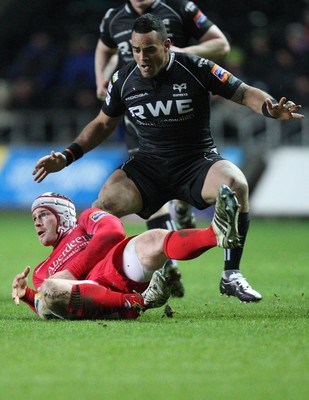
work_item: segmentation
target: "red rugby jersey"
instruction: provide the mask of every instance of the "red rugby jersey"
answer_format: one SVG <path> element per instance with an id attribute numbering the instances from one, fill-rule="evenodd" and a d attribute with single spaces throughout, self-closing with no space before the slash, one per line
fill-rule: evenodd
<path id="1" fill-rule="evenodd" d="M 35 288 L 38 289 L 44 280 L 58 272 L 64 270 L 68 270 L 79 280 L 84 279 L 92 268 L 101 260 L 105 257 L 108 252 L 119 242 L 125 238 L 125 232 L 122 223 L 120 219 L 102 210 L 95 208 L 89 208 L 82 213 L 78 219 L 77 226 L 70 231 L 57 245 L 47 259 L 42 262 L 34 269 L 33 276 L 33 283 Z M 33 308 L 34 290 L 27 288 L 26 295 L 21 299 L 27 303 Z"/>

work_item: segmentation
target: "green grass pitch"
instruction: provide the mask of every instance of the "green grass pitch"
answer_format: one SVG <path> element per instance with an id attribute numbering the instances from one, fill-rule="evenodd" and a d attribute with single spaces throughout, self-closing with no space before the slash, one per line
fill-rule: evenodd
<path id="1" fill-rule="evenodd" d="M 179 263 L 187 293 L 183 299 L 170 299 L 169 304 L 174 311 L 173 318 L 167 318 L 161 309 L 147 311 L 137 321 L 42 321 L 23 303 L 17 308 L 11 299 L 11 284 L 13 277 L 27 265 L 34 267 L 50 250 L 40 246 L 34 233 L 30 215 L 1 213 L 0 286 L 0 334 L 1 340 L 0 363 L 0 400 L 18 399 L 31 400 L 103 399 L 112 400 L 205 400 L 233 399 L 268 400 L 304 400 L 309 398 L 309 303 L 309 220 L 252 220 L 242 264 L 242 272 L 255 289 L 263 293 L 263 300 L 258 304 L 242 304 L 235 298 L 220 297 L 218 287 L 223 264 L 223 251 L 216 247 L 195 260 Z M 127 234 L 134 234 L 144 230 L 144 225 L 124 219 Z"/>

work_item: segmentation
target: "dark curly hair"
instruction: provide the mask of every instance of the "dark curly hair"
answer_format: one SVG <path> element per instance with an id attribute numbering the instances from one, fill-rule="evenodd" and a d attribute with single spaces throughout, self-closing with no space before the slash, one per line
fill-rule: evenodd
<path id="1" fill-rule="evenodd" d="M 167 32 L 164 24 L 162 20 L 158 17 L 152 14 L 148 13 L 145 14 L 136 19 L 132 30 L 137 33 L 143 34 L 144 33 L 148 33 L 152 31 L 154 31 L 158 33 L 161 38 L 163 42 L 167 39 Z"/>

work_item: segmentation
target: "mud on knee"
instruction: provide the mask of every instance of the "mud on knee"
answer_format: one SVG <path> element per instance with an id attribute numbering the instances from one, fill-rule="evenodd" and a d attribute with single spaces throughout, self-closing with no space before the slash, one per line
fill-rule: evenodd
<path id="1" fill-rule="evenodd" d="M 67 306 L 68 306 L 71 294 L 71 285 L 65 283 L 65 280 L 55 279 L 46 279 L 40 288 L 40 291 L 43 295 L 45 303 L 47 308 L 54 313 L 63 317 L 66 317 L 67 311 Z"/>

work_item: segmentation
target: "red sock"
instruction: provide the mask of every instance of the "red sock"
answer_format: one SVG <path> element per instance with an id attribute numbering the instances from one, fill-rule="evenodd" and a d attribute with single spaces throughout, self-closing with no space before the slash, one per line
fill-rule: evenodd
<path id="1" fill-rule="evenodd" d="M 68 308 L 68 312 L 72 314 L 73 317 L 80 319 L 96 319 L 103 318 L 112 314 L 127 311 L 133 307 L 136 303 L 144 305 L 142 297 L 138 294 L 126 294 L 109 290 L 108 288 L 98 285 L 86 283 L 72 285 L 72 291 L 70 301 Z"/>
<path id="2" fill-rule="evenodd" d="M 182 260 L 186 260 L 193 259 L 197 257 L 211 248 L 217 246 L 217 240 L 212 227 L 211 225 L 208 229 L 189 229 L 174 231 L 169 232 L 164 241 L 164 252 L 167 257 L 171 259 Z"/>

